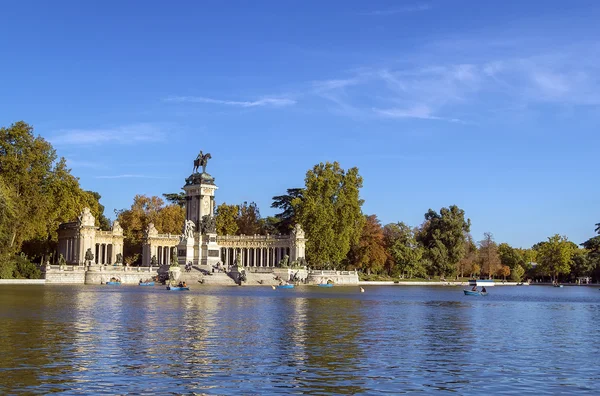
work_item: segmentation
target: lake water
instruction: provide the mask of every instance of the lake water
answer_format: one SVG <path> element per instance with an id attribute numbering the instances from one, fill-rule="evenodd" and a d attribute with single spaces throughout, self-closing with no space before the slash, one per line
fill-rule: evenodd
<path id="1" fill-rule="evenodd" d="M 486 297 L 463 296 L 461 287 L 365 286 L 366 293 L 360 293 L 358 287 L 336 287 L 329 289 L 305 286 L 290 290 L 274 290 L 264 287 L 194 287 L 190 292 L 169 292 L 162 285 L 151 288 L 135 286 L 0 286 L 0 394 L 62 392 L 66 394 L 241 394 L 250 395 L 281 394 L 359 394 L 419 392 L 574 394 L 597 392 L 600 376 L 600 290 L 596 287 L 492 287 Z"/>

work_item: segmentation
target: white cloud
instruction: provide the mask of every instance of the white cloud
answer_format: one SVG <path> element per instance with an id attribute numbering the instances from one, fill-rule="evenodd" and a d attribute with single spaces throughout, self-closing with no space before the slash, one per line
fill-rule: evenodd
<path id="1" fill-rule="evenodd" d="M 260 107 L 264 106 L 279 107 L 288 106 L 296 104 L 296 101 L 288 98 L 267 97 L 252 101 L 238 101 L 224 100 L 205 97 L 191 96 L 173 96 L 166 99 L 164 101 L 182 103 L 186 102 L 191 103 L 202 103 L 215 104 L 229 106 L 243 107 L 247 108 L 252 107 Z"/>
<path id="2" fill-rule="evenodd" d="M 57 131 L 50 139 L 53 144 L 62 145 L 86 145 L 107 143 L 128 144 L 133 144 L 145 142 L 159 142 L 165 140 L 165 128 L 156 124 L 141 123 L 122 126 L 106 128 L 90 129 L 66 129 Z"/>
<path id="3" fill-rule="evenodd" d="M 455 118 L 446 118 L 432 115 L 432 109 L 425 105 L 416 105 L 409 108 L 398 108 L 380 109 L 374 108 L 373 111 L 378 114 L 385 117 L 394 118 L 412 118 L 432 120 L 438 120 L 454 122 L 460 122 L 460 120 Z"/>
<path id="4" fill-rule="evenodd" d="M 506 109 L 513 111 L 530 111 L 538 105 L 549 104 L 557 106 L 600 105 L 600 61 L 600 56 L 590 53 L 589 48 L 595 48 L 596 44 L 560 48 L 535 46 L 536 50 L 527 55 L 517 46 L 508 52 L 509 43 L 504 44 L 502 58 L 486 53 L 486 41 L 482 40 L 478 44 L 461 42 L 463 53 L 474 53 L 472 57 L 461 54 L 456 57 L 447 54 L 445 50 L 434 54 L 436 46 L 427 46 L 427 57 L 417 52 L 404 56 L 408 60 L 388 61 L 382 66 L 362 68 L 339 78 L 313 82 L 311 94 L 329 102 L 329 110 L 336 114 L 354 117 L 378 117 L 402 119 L 441 120 L 452 122 L 472 122 Z M 446 41 L 445 47 L 451 45 Z"/>

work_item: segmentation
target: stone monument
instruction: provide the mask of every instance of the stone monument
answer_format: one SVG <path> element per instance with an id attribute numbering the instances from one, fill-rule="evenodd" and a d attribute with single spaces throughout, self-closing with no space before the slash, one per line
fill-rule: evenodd
<path id="1" fill-rule="evenodd" d="M 195 226 L 193 221 L 189 220 L 185 220 L 183 232 L 180 238 L 180 242 L 178 246 L 178 252 L 182 252 L 186 253 L 178 256 L 179 263 L 184 265 L 190 262 L 194 263 L 195 249 L 195 241 L 194 232 Z"/>
<path id="2" fill-rule="evenodd" d="M 183 188 L 186 193 L 186 227 L 188 227 L 188 222 L 193 224 L 198 234 L 197 247 L 194 251 L 193 261 L 189 259 L 186 248 L 185 263 L 192 261 L 194 264 L 205 265 L 211 267 L 217 264 L 220 260 L 220 248 L 216 241 L 216 225 L 214 216 L 215 208 L 215 192 L 218 188 L 215 184 L 214 178 L 206 172 L 207 161 L 212 158 L 209 152 L 204 154 L 201 150 L 194 162 L 194 166 L 192 174 L 186 179 L 186 183 Z M 179 259 L 183 262 L 183 254 Z M 202 172 L 197 172 L 201 166 Z"/>

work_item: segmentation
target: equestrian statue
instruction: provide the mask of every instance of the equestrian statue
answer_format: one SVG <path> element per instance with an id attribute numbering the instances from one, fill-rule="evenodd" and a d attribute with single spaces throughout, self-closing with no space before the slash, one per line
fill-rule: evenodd
<path id="1" fill-rule="evenodd" d="M 194 161 L 194 164 L 193 173 L 197 173 L 199 167 L 202 167 L 202 173 L 206 173 L 206 167 L 208 160 L 212 158 L 210 153 L 203 154 L 202 149 Z"/>

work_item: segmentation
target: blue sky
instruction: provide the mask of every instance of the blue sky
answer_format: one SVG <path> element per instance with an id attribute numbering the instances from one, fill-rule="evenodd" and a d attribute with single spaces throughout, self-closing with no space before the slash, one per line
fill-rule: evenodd
<path id="1" fill-rule="evenodd" d="M 114 218 L 113 210 L 129 207 L 135 194 L 157 195 L 179 191 L 192 169 L 192 161 L 200 149 L 213 155 L 207 169 L 216 179 L 218 202 L 256 201 L 263 216 L 272 214 L 271 197 L 303 184 L 306 171 L 318 162 L 338 160 L 345 169 L 356 165 L 364 179 L 364 213 L 377 214 L 383 223 L 402 221 L 414 226 L 420 224 L 427 209 L 458 204 L 472 221 L 472 234 L 477 241 L 489 230 L 497 241 L 527 247 L 558 232 L 579 243 L 593 235 L 594 223 L 600 221 L 598 170 L 600 110 L 600 3 L 593 1 L 345 1 L 192 1 L 12 2 L 1 5 L 0 44 L 0 126 L 25 119 L 65 157 L 84 188 L 100 192 L 107 216 Z"/>

